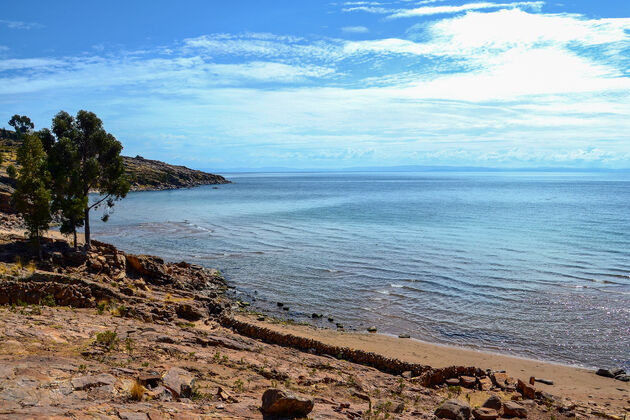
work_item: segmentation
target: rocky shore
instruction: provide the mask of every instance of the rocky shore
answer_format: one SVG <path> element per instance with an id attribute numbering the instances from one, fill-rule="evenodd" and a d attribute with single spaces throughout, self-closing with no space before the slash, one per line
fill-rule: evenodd
<path id="1" fill-rule="evenodd" d="M 503 371 L 468 365 L 432 367 L 430 361 L 421 364 L 347 345 L 342 335 L 330 342 L 292 330 L 279 330 L 280 321 L 245 314 L 242 307 L 225 296 L 226 285 L 219 272 L 183 262 L 172 264 L 154 256 L 130 254 L 94 240 L 91 250 L 75 250 L 60 238 L 45 241 L 43 261 L 31 260 L 32 251 L 24 237 L 5 229 L 0 235 L 0 418 L 23 419 L 39 418 L 184 419 L 221 418 L 435 418 L 492 420 L 498 418 L 552 419 L 602 417 L 621 420 L 626 413 L 620 400 L 610 404 L 565 398 L 534 379 L 516 378 Z M 630 396 L 626 395 L 627 406 L 630 411 Z"/>
<path id="2" fill-rule="evenodd" d="M 123 156 L 123 161 L 125 165 L 127 178 L 131 182 L 131 191 L 161 190 L 165 190 L 181 188 L 189 188 L 203 185 L 224 184 L 231 183 L 222 176 L 191 169 L 183 166 L 172 165 L 159 161 L 146 159 L 140 156 L 132 157 Z"/>

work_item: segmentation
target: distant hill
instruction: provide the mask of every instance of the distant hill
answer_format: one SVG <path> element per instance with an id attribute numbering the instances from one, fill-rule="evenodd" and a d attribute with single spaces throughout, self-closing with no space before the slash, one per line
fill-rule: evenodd
<path id="1" fill-rule="evenodd" d="M 172 165 L 159 161 L 146 159 L 140 156 L 132 157 L 123 156 L 123 160 L 126 168 L 126 175 L 131 184 L 132 191 L 153 190 L 161 190 L 181 188 L 188 188 L 202 185 L 231 183 L 222 176 L 188 168 L 183 166 L 178 166 Z"/>
<path id="2" fill-rule="evenodd" d="M 131 157 L 123 156 L 123 160 L 126 167 L 126 174 L 131 186 L 131 191 L 162 190 L 193 187 L 212 184 L 225 184 L 230 182 L 221 176 L 181 166 L 171 165 L 160 161 L 145 159 L 141 156 Z M 15 182 L 6 175 L 6 167 L 10 164 L 15 164 L 16 152 L 20 145 L 19 141 L 8 136 L 0 139 L 0 151 L 5 159 L 0 170 L 0 193 L 12 194 Z M 8 130 L 4 130 L 5 134 L 14 132 Z M 2 205 L 2 200 L 0 196 L 0 208 Z"/>

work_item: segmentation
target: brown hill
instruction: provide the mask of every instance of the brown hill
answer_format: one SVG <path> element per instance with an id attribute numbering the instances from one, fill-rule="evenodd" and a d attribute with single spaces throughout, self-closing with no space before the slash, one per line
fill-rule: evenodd
<path id="1" fill-rule="evenodd" d="M 181 188 L 188 188 L 202 185 L 231 183 L 222 176 L 191 169 L 183 166 L 172 165 L 159 161 L 146 159 L 140 156 L 133 157 L 123 157 L 126 170 L 127 177 L 131 184 L 131 189 L 135 191 L 148 190 L 161 190 Z"/>

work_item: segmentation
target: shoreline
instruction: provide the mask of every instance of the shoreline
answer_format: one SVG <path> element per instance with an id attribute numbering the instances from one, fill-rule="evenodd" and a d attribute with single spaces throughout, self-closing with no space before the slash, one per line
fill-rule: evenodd
<path id="1" fill-rule="evenodd" d="M 234 318 L 239 321 L 276 332 L 313 340 L 326 344 L 369 352 L 406 362 L 427 365 L 437 369 L 453 366 L 467 366 L 496 371 L 504 371 L 510 376 L 527 383 L 532 376 L 553 381 L 553 385 L 536 382 L 536 389 L 555 395 L 582 401 L 591 401 L 599 405 L 622 407 L 630 405 L 630 383 L 615 380 L 596 375 L 594 370 L 587 368 L 514 356 L 481 351 L 441 344 L 430 343 L 415 339 L 405 339 L 377 333 L 344 332 L 307 325 L 288 324 L 268 318 L 264 321 L 258 321 L 256 315 L 243 313 L 235 313 Z"/>

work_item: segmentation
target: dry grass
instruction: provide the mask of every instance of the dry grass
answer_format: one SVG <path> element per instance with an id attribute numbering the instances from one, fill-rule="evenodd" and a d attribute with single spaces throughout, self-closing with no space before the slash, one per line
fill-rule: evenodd
<path id="1" fill-rule="evenodd" d="M 132 400 L 137 401 L 142 401 L 144 394 L 146 391 L 145 387 L 139 382 L 135 381 L 131 387 L 130 390 L 130 395 Z"/>

